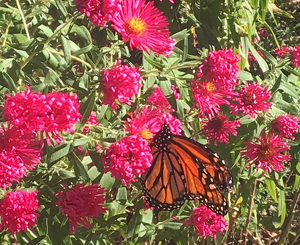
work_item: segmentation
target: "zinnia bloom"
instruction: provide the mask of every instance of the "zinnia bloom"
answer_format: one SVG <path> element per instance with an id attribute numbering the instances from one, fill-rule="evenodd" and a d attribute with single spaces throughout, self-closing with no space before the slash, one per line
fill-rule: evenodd
<path id="1" fill-rule="evenodd" d="M 281 115 L 274 120 L 271 125 L 273 131 L 279 135 L 283 138 L 291 138 L 293 141 L 295 138 L 293 135 L 293 133 L 297 133 L 298 131 L 300 119 L 295 116 L 291 115 Z"/>
<path id="2" fill-rule="evenodd" d="M 292 54 L 292 56 L 294 67 L 299 67 L 300 65 L 300 46 L 296 46 L 293 51 Z"/>
<path id="3" fill-rule="evenodd" d="M 253 52 L 248 52 L 248 59 L 250 63 L 257 63 L 257 60 L 252 53 Z M 260 50 L 256 50 L 259 55 L 264 59 L 265 59 L 265 57 L 261 51 Z"/>
<path id="4" fill-rule="evenodd" d="M 231 111 L 233 114 L 237 114 L 241 112 L 242 115 L 249 115 L 250 117 L 254 117 L 258 115 L 261 116 L 263 111 L 264 112 L 268 112 L 270 107 L 271 107 L 272 103 L 272 102 L 267 101 L 271 98 L 271 93 L 265 85 L 265 87 L 261 86 L 257 82 L 249 83 L 246 82 L 245 87 L 241 88 L 237 97 L 233 97 L 233 101 L 237 103 L 231 103 L 230 105 Z"/>
<path id="5" fill-rule="evenodd" d="M 220 110 L 220 106 L 225 104 L 229 106 L 229 102 L 228 99 L 230 99 L 234 94 L 233 92 L 229 92 L 222 89 L 217 89 L 214 82 L 205 82 L 194 79 L 191 82 L 191 88 L 193 97 L 195 101 L 195 105 L 197 105 L 199 109 L 199 117 L 207 117 L 211 119 L 212 118 L 217 114 L 218 114 Z"/>
<path id="6" fill-rule="evenodd" d="M 284 58 L 290 55 L 292 50 L 291 49 L 289 46 L 282 46 L 280 47 L 275 49 L 274 52 L 277 55 L 281 58 Z"/>
<path id="7" fill-rule="evenodd" d="M 232 49 L 228 49 L 226 50 L 210 51 L 207 58 L 204 60 L 204 64 L 200 66 L 197 75 L 198 79 L 202 81 L 210 82 L 214 82 L 216 88 L 224 89 L 231 91 L 236 84 L 237 86 L 237 75 L 240 70 L 238 63 L 240 61 L 240 57 L 239 57 L 234 54 Z"/>
<path id="8" fill-rule="evenodd" d="M 37 212 L 38 208 L 39 208 L 37 196 L 37 191 L 32 192 L 17 190 L 18 191 L 8 192 L 6 194 L 0 202 L 0 218 L 1 216 L 0 230 L 4 229 L 10 232 L 14 233 L 18 233 L 30 229 L 37 224 L 36 218 L 40 216 Z"/>
<path id="9" fill-rule="evenodd" d="M 111 172 L 112 176 L 120 179 L 127 187 L 132 182 L 136 182 L 135 176 L 139 175 L 145 172 L 151 165 L 152 157 L 151 150 L 148 144 L 147 140 L 138 135 L 125 136 L 121 141 L 120 141 L 111 145 L 109 149 L 106 152 L 103 158 L 104 172 Z"/>
<path id="10" fill-rule="evenodd" d="M 103 206 L 105 199 L 104 195 L 106 191 L 105 189 L 100 187 L 97 183 L 89 186 L 85 186 L 84 184 L 76 184 L 71 188 L 64 184 L 66 190 L 58 193 L 55 195 L 60 199 L 55 203 L 61 207 L 61 213 L 68 217 L 69 221 L 70 229 L 70 233 L 72 234 L 76 232 L 78 226 L 82 225 L 89 229 L 90 225 L 88 218 L 97 219 L 100 213 L 104 213 L 106 210 Z"/>
<path id="11" fill-rule="evenodd" d="M 147 140 L 152 139 L 156 133 L 160 131 L 163 124 L 166 123 L 168 124 L 172 133 L 175 134 L 180 135 L 182 131 L 181 128 L 181 121 L 177 118 L 173 116 L 169 113 L 161 111 L 161 109 L 151 107 L 147 105 L 141 110 L 137 110 L 132 114 L 130 119 L 125 123 L 126 125 L 125 130 L 133 134 L 139 135 Z"/>
<path id="12" fill-rule="evenodd" d="M 82 13 L 84 13 L 95 26 L 101 25 L 102 27 L 106 27 L 106 22 L 110 21 L 112 16 L 113 15 L 117 14 L 120 10 L 120 0 L 76 0 L 74 3 L 79 11 Z"/>
<path id="13" fill-rule="evenodd" d="M 241 153 L 244 158 L 247 158 L 247 162 L 249 163 L 248 168 L 255 163 L 257 165 L 257 169 L 261 168 L 263 170 L 263 174 L 267 170 L 270 174 L 273 170 L 281 172 L 285 167 L 282 163 L 287 162 L 291 159 L 291 155 L 286 155 L 282 153 L 290 148 L 287 140 L 283 140 L 279 135 L 275 135 L 271 132 L 267 133 L 263 130 L 260 138 L 255 137 L 255 140 L 259 143 L 249 142 L 243 142 L 246 147 Z"/>
<path id="14" fill-rule="evenodd" d="M 135 47 L 140 50 L 147 52 L 149 51 L 149 49 L 158 54 L 163 54 L 167 56 L 171 55 L 173 51 L 176 40 L 171 38 L 170 37 L 170 32 L 167 28 L 168 24 L 167 18 L 154 6 L 154 1 L 150 1 L 146 3 L 146 0 L 128 0 L 126 1 L 122 1 L 122 9 L 119 15 L 115 15 L 112 20 L 112 27 L 121 34 L 125 43 L 129 38 L 129 45 L 132 50 L 134 46 Z"/>
<path id="15" fill-rule="evenodd" d="M 39 142 L 35 140 L 36 134 L 26 130 L 26 129 L 17 128 L 10 125 L 6 127 L 2 124 L 0 124 L 0 188 L 6 188 L 12 185 L 13 182 L 17 182 L 23 177 L 27 176 L 27 171 L 34 169 L 36 165 L 40 162 L 41 158 L 41 150 L 39 146 Z"/>
<path id="16" fill-rule="evenodd" d="M 79 121 L 81 117 L 79 110 L 80 102 L 79 104 L 77 96 L 70 93 L 65 93 L 55 92 L 44 95 L 40 93 L 34 94 L 28 87 L 27 91 L 19 93 L 13 96 L 9 95 L 4 103 L 3 118 L 11 122 L 14 126 L 18 127 L 27 128 L 28 131 L 33 132 L 40 131 L 43 138 L 47 140 L 49 146 L 51 143 L 51 138 L 53 138 L 57 144 L 64 140 L 58 133 L 63 131 L 68 132 L 74 132 L 73 125 Z"/>
<path id="17" fill-rule="evenodd" d="M 180 94 L 179 89 L 177 86 L 173 85 L 171 85 L 171 88 L 173 92 L 175 99 L 179 99 L 180 98 Z"/>
<path id="18" fill-rule="evenodd" d="M 218 115 L 216 116 L 210 120 L 204 120 L 202 124 L 203 124 L 203 127 L 201 131 L 208 139 L 209 144 L 210 143 L 214 141 L 215 146 L 217 142 L 223 142 L 229 144 L 229 135 L 231 134 L 235 136 L 237 136 L 237 127 L 240 127 L 240 120 L 229 121 L 226 117 L 225 115 Z"/>
<path id="19" fill-rule="evenodd" d="M 113 68 L 104 70 L 104 75 L 102 80 L 101 85 L 103 89 L 104 97 L 103 104 L 109 104 L 112 109 L 117 109 L 116 98 L 121 104 L 125 103 L 131 106 L 131 101 L 138 91 L 142 86 L 142 76 L 140 73 L 140 69 L 136 67 L 130 67 L 126 65 L 120 65 L 120 60 Z"/>
<path id="20" fill-rule="evenodd" d="M 185 225 L 188 226 L 193 225 L 196 229 L 198 233 L 199 236 L 206 238 L 206 236 L 210 236 L 214 238 L 216 238 L 216 234 L 219 232 L 224 232 L 226 229 L 228 225 L 225 218 L 222 216 L 215 213 L 204 205 L 199 206 L 201 207 L 194 207 L 193 213 L 192 213 L 190 218 L 185 222 Z"/>

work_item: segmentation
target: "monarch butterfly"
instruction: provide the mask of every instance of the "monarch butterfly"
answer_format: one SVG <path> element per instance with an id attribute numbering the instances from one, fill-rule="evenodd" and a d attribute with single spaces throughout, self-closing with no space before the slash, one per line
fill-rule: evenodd
<path id="1" fill-rule="evenodd" d="M 160 132 L 157 133 L 150 145 L 153 157 L 153 161 L 149 170 L 141 175 L 141 181 L 144 187 L 143 192 L 149 205 L 164 210 L 172 210 L 181 207 L 186 200 L 192 200 L 197 199 L 212 210 L 221 215 L 225 215 L 229 209 L 227 201 L 222 193 L 231 190 L 233 184 L 231 171 L 226 163 L 217 153 L 203 145 L 193 140 L 183 136 L 173 135 L 170 130 L 168 125 L 164 124 Z"/>

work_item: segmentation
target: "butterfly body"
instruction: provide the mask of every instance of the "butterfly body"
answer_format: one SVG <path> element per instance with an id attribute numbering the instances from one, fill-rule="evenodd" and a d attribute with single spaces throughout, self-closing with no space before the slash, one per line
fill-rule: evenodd
<path id="1" fill-rule="evenodd" d="M 223 159 L 210 149 L 203 145 L 197 142 L 182 136 L 173 135 L 170 131 L 169 127 L 165 124 L 160 132 L 157 133 L 150 145 L 152 151 L 153 159 L 152 165 L 146 173 L 142 174 L 141 181 L 144 187 L 144 194 L 150 206 L 156 207 L 161 210 L 171 210 L 176 209 L 182 206 L 186 200 L 193 200 L 197 199 L 217 213 L 224 215 L 228 212 L 228 204 L 223 194 L 224 191 L 229 191 L 232 187 L 232 176 L 229 168 Z"/>

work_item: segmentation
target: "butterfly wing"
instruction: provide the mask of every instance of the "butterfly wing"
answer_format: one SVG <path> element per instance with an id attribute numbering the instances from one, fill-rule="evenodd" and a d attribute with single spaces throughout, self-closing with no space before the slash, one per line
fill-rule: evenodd
<path id="1" fill-rule="evenodd" d="M 199 199 L 203 203 L 214 211 L 225 216 L 228 210 L 228 204 L 222 192 L 214 180 L 218 180 L 217 174 L 211 175 L 212 170 L 207 170 L 202 163 L 207 154 L 203 158 L 199 158 L 201 153 L 196 155 L 192 149 L 193 143 L 198 147 L 198 143 L 191 140 L 183 141 L 188 138 L 173 136 L 167 125 L 164 125 L 161 131 L 155 136 L 151 145 L 153 160 L 151 168 L 147 172 L 143 174 L 141 180 L 144 187 L 144 193 L 150 206 L 156 207 L 162 210 L 170 210 L 178 208 L 187 200 Z M 208 160 L 204 163 L 209 166 Z M 224 182 L 223 179 L 218 182 Z"/>
<path id="2" fill-rule="evenodd" d="M 215 152 L 209 148 L 195 141 L 185 137 L 181 136 L 173 135 L 173 144 L 180 146 L 187 152 L 194 156 L 197 160 L 196 162 L 199 168 L 204 168 L 204 172 L 208 172 L 213 179 L 213 181 L 218 187 L 222 191 L 231 191 L 233 185 L 233 181 L 232 174 L 228 166 L 223 158 L 222 158 Z"/>

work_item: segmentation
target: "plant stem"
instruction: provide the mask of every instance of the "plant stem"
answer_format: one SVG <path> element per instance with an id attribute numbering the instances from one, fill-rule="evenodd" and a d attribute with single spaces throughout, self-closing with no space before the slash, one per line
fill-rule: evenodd
<path id="1" fill-rule="evenodd" d="M 252 214 L 254 203 L 254 199 L 256 191 L 257 184 L 257 180 L 255 180 L 253 184 L 251 196 L 249 211 L 247 217 L 246 225 L 244 231 L 244 235 L 245 239 L 244 243 L 245 245 L 247 244 L 247 240 L 248 232 L 250 224 Z"/>
<path id="2" fill-rule="evenodd" d="M 294 218 L 296 206 L 297 206 L 300 194 L 300 188 L 296 193 L 293 200 L 289 213 L 288 217 L 286 217 L 284 226 L 283 227 L 281 235 L 279 241 L 278 240 L 277 245 L 280 245 L 284 243 L 284 241 L 286 238 L 290 229 L 292 222 Z"/>
<path id="3" fill-rule="evenodd" d="M 27 25 L 24 14 L 23 13 L 19 0 L 16 0 L 16 4 L 20 13 L 24 27 L 26 35 L 29 41 L 31 39 L 30 36 Z"/>

